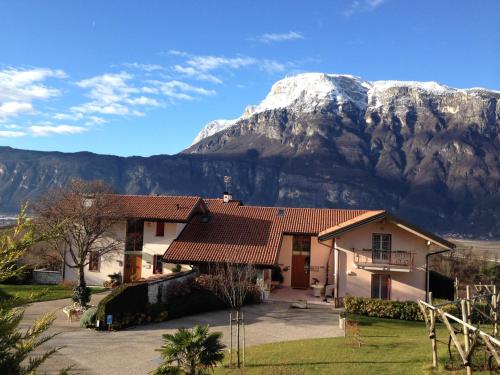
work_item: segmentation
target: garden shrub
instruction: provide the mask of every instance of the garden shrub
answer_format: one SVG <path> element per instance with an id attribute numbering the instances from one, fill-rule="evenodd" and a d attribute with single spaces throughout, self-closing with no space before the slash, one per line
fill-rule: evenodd
<path id="1" fill-rule="evenodd" d="M 416 321 L 422 321 L 423 317 L 417 302 L 409 301 L 402 302 L 349 296 L 344 298 L 346 313 L 374 317 Z M 445 312 L 460 318 L 462 317 L 460 304 L 452 304 L 445 300 L 434 300 L 434 305 L 442 305 L 440 308 Z M 471 320 L 473 324 L 483 323 L 489 323 L 487 319 L 475 310 L 473 308 L 471 316 Z M 476 302 L 476 307 L 488 314 L 485 302 Z"/>
<path id="2" fill-rule="evenodd" d="M 86 305 L 90 302 L 91 296 L 91 292 L 90 288 L 86 287 L 77 286 L 73 288 L 73 292 L 72 301 L 77 302 L 84 306 L 88 306 Z"/>
<path id="3" fill-rule="evenodd" d="M 422 321 L 423 317 L 417 302 L 409 301 L 393 301 L 360 297 L 349 297 L 344 297 L 344 304 L 347 313 L 354 314 L 363 315 L 372 317 L 396 319 L 414 321 Z"/>
<path id="4" fill-rule="evenodd" d="M 169 300 L 166 306 L 169 319 L 173 319 L 195 314 L 227 308 L 227 305 L 211 291 L 198 289 L 192 291 L 191 294 L 179 297 Z"/>
<path id="5" fill-rule="evenodd" d="M 97 312 L 97 308 L 93 307 L 88 309 L 82 314 L 82 315 L 80 319 L 80 326 L 84 328 L 95 327 L 96 321 Z"/>

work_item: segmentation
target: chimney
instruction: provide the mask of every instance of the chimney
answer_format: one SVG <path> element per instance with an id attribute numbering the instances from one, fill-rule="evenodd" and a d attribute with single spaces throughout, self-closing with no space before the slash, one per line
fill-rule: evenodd
<path id="1" fill-rule="evenodd" d="M 232 199 L 232 194 L 226 191 L 223 194 L 223 202 L 225 203 L 229 203 Z"/>
<path id="2" fill-rule="evenodd" d="M 226 189 L 223 194 L 223 202 L 225 203 L 229 203 L 232 199 L 232 195 L 230 192 L 231 185 L 232 181 L 232 177 L 230 176 L 224 176 L 225 189 Z"/>

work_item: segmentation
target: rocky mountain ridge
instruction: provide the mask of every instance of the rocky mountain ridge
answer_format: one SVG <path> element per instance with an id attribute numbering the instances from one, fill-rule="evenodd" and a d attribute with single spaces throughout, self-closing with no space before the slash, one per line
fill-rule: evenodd
<path id="1" fill-rule="evenodd" d="M 239 119 L 214 122 L 198 135 L 198 141 L 180 154 L 125 158 L 87 153 L 49 153 L 0 148 L 0 211 L 14 212 L 22 199 L 34 199 L 50 187 L 65 184 L 72 176 L 87 179 L 101 178 L 114 185 L 119 192 L 143 194 L 191 194 L 209 197 L 219 197 L 224 188 L 223 175 L 232 175 L 234 196 L 248 204 L 278 205 L 282 206 L 387 209 L 434 232 L 486 238 L 500 238 L 500 92 L 481 89 L 455 89 L 434 83 L 385 81 L 369 82 L 353 76 L 310 73 L 279 80 L 259 105 L 247 107 Z"/>

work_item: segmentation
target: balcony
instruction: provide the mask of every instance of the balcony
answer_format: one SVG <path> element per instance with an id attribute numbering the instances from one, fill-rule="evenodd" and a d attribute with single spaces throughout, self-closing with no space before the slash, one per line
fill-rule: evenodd
<path id="1" fill-rule="evenodd" d="M 366 249 L 354 250 L 354 264 L 356 268 L 374 271 L 387 271 L 406 272 L 410 272 L 413 267 L 414 253 L 396 250 L 389 251 Z"/>

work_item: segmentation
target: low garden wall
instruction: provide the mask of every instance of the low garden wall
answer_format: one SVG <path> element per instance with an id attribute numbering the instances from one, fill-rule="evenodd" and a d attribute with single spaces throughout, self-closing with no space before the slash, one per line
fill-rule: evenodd
<path id="1" fill-rule="evenodd" d="M 33 270 L 33 282 L 37 284 L 58 284 L 62 283 L 63 279 L 62 274 L 60 271 L 52 271 L 44 269 L 36 269 L 38 270 Z"/>
<path id="2" fill-rule="evenodd" d="M 160 278 L 157 280 L 148 281 L 148 303 L 152 304 L 161 303 L 166 303 L 169 292 L 169 288 L 175 287 L 175 288 L 179 287 L 179 284 L 188 283 L 196 278 L 197 274 L 195 271 L 189 271 L 183 272 L 176 273 Z"/>
<path id="3" fill-rule="evenodd" d="M 184 316 L 226 308 L 226 304 L 211 291 L 207 289 L 197 281 L 197 272 L 189 271 L 167 276 L 160 279 L 121 285 L 117 287 L 98 304 L 96 316 L 96 326 L 100 329 L 120 330 L 128 326 L 137 325 L 153 322 L 159 322 Z"/>

